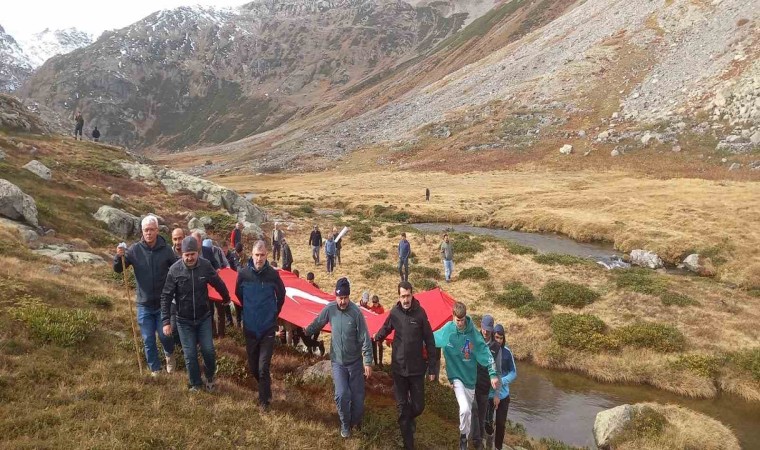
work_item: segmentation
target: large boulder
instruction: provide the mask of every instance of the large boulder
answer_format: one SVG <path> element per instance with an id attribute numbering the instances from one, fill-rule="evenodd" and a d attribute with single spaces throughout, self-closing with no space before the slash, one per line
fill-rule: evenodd
<path id="1" fill-rule="evenodd" d="M 131 179 L 139 180 L 156 181 L 155 170 L 150 166 L 143 164 L 139 163 L 135 163 L 127 161 L 120 161 L 119 163 L 123 169 L 127 172 Z"/>
<path id="2" fill-rule="evenodd" d="M 201 231 L 205 233 L 205 226 L 201 220 L 197 218 L 193 217 L 188 222 L 188 229 L 189 229 L 193 231 L 197 230 Z"/>
<path id="3" fill-rule="evenodd" d="M 48 245 L 40 249 L 34 250 L 32 251 L 39 255 L 49 257 L 57 261 L 78 264 L 105 264 L 105 260 L 101 256 L 86 252 L 76 251 L 72 251 L 72 246 Z"/>
<path id="4" fill-rule="evenodd" d="M 17 220 L 22 219 L 34 227 L 38 227 L 37 211 L 36 204 L 33 198 L 25 193 L 14 184 L 4 179 L 0 179 L 0 215 L 13 220 Z"/>
<path id="5" fill-rule="evenodd" d="M 332 368 L 330 360 L 323 360 L 316 363 L 316 364 L 305 369 L 301 378 L 305 381 L 322 380 L 320 379 L 332 378 Z"/>
<path id="6" fill-rule="evenodd" d="M 34 228 L 19 222 L 14 221 L 1 217 L 0 218 L 0 226 L 16 230 L 24 242 L 24 243 L 29 244 L 38 240 L 40 236 L 38 233 L 37 228 Z"/>
<path id="7" fill-rule="evenodd" d="M 95 219 L 107 224 L 109 231 L 120 236 L 126 238 L 140 233 L 140 219 L 134 215 L 107 205 L 103 205 L 99 209 L 93 216 Z"/>
<path id="8" fill-rule="evenodd" d="M 45 180 L 50 180 L 52 177 L 52 173 L 50 169 L 40 162 L 36 160 L 32 160 L 22 167 L 33 173 L 41 178 Z"/>
<path id="9" fill-rule="evenodd" d="M 593 430 L 595 441 L 598 448 L 603 449 L 609 448 L 610 442 L 625 426 L 633 417 L 635 410 L 634 406 L 628 404 L 624 404 L 613 408 L 601 411 L 596 415 Z"/>
<path id="10" fill-rule="evenodd" d="M 716 270 L 710 258 L 702 256 L 698 254 L 689 254 L 683 261 L 683 267 L 690 271 L 702 276 L 710 277 L 716 275 Z"/>
<path id="11" fill-rule="evenodd" d="M 652 269 L 656 269 L 664 267 L 664 263 L 660 257 L 655 253 L 650 251 L 639 249 L 631 251 L 630 256 L 631 264 L 638 266 L 645 267 Z"/>

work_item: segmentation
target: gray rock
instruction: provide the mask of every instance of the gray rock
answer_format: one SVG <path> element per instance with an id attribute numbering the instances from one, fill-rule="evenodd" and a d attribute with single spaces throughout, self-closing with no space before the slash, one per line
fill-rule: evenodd
<path id="1" fill-rule="evenodd" d="M 0 215 L 8 218 L 14 220 L 24 219 L 29 224 L 35 227 L 38 227 L 37 211 L 36 204 L 33 198 L 25 193 L 14 184 L 4 179 L 0 179 Z"/>
<path id="2" fill-rule="evenodd" d="M 579 130 L 578 132 L 578 136 L 581 138 L 585 138 L 587 134 L 585 130 Z"/>
<path id="3" fill-rule="evenodd" d="M 742 166 L 742 164 L 734 162 L 734 163 L 731 164 L 728 170 L 730 171 L 734 171 L 740 169 Z"/>
<path id="4" fill-rule="evenodd" d="M 103 205 L 99 209 L 93 216 L 95 219 L 107 224 L 109 231 L 120 236 L 126 238 L 140 233 L 140 219 L 129 213 L 107 205 Z"/>
<path id="5" fill-rule="evenodd" d="M 634 249 L 630 254 L 631 264 L 638 266 L 645 267 L 652 269 L 657 269 L 665 266 L 661 258 L 656 254 L 652 252 L 646 250 L 638 249 Z"/>
<path id="6" fill-rule="evenodd" d="M 56 231 L 53 229 L 47 229 L 46 231 L 45 229 L 44 235 L 48 237 L 53 237 L 56 235 Z"/>
<path id="7" fill-rule="evenodd" d="M 56 265 L 50 265 L 46 267 L 46 271 L 51 274 L 55 275 L 59 275 L 62 273 L 62 269 L 60 266 Z"/>
<path id="8" fill-rule="evenodd" d="M 628 404 L 624 404 L 613 408 L 601 411 L 596 416 L 593 427 L 593 431 L 596 444 L 598 448 L 603 449 L 609 448 L 610 442 L 623 428 L 633 417 L 635 411 L 634 407 Z"/>
<path id="9" fill-rule="evenodd" d="M 0 149 L 0 161 L 4 160 L 7 156 L 7 155 L 4 151 Z"/>
<path id="10" fill-rule="evenodd" d="M 0 226 L 2 226 L 16 230 L 24 243 L 29 244 L 38 240 L 39 236 L 37 229 L 20 222 L 18 222 L 1 217 L 0 218 Z"/>
<path id="11" fill-rule="evenodd" d="M 205 234 L 205 227 L 202 221 L 198 218 L 192 217 L 188 222 L 188 229 L 193 230 L 202 230 Z"/>
<path id="12" fill-rule="evenodd" d="M 646 146 L 650 143 L 654 136 L 648 132 L 644 134 L 644 135 L 641 139 L 641 143 Z"/>
<path id="13" fill-rule="evenodd" d="M 612 157 L 616 157 L 621 155 L 620 151 L 616 148 L 612 150 L 610 154 Z"/>
<path id="14" fill-rule="evenodd" d="M 672 151 L 676 153 L 678 153 L 682 151 L 682 149 L 680 145 L 676 145 L 672 147 Z"/>
<path id="15" fill-rule="evenodd" d="M 69 246 L 49 245 L 37 250 L 33 250 L 33 252 L 39 255 L 49 257 L 57 261 L 76 264 L 105 264 L 105 260 L 101 256 L 86 252 L 70 251 Z"/>
<path id="16" fill-rule="evenodd" d="M 50 180 L 52 177 L 52 173 L 50 169 L 40 162 L 36 160 L 33 160 L 23 166 L 23 168 L 33 173 L 41 178 L 45 180 Z"/>
<path id="17" fill-rule="evenodd" d="M 566 144 L 562 146 L 560 150 L 560 153 L 564 155 L 570 155 L 573 151 L 573 146 L 569 144 Z"/>
<path id="18" fill-rule="evenodd" d="M 112 202 L 118 205 L 124 204 L 123 203 L 123 199 L 120 195 L 113 193 L 110 198 Z"/>
<path id="19" fill-rule="evenodd" d="M 302 377 L 303 381 L 310 381 L 324 379 L 332 377 L 332 370 L 331 361 L 327 360 L 322 360 L 304 370 Z"/>
<path id="20" fill-rule="evenodd" d="M 760 145 L 760 130 L 756 131 L 749 137 L 750 142 L 755 145 Z"/>
<path id="21" fill-rule="evenodd" d="M 210 216 L 201 216 L 199 219 L 199 220 L 203 225 L 205 227 L 212 225 L 213 221 Z"/>

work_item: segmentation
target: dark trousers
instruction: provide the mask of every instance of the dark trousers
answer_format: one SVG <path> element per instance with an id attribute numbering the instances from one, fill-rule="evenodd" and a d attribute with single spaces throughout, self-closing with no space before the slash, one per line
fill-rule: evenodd
<path id="1" fill-rule="evenodd" d="M 178 319 L 177 324 L 183 345 L 183 351 L 188 374 L 190 387 L 198 387 L 202 386 L 202 382 L 199 364 L 198 363 L 198 345 L 200 347 L 203 358 L 206 378 L 208 382 L 212 382 L 216 372 L 216 360 L 211 331 L 210 316 L 205 319 L 197 321 Z"/>
<path id="2" fill-rule="evenodd" d="M 225 321 L 226 319 L 224 310 L 228 308 L 223 305 L 219 302 L 209 300 L 209 308 L 211 311 L 212 328 L 213 338 L 223 338 L 225 335 Z"/>
<path id="3" fill-rule="evenodd" d="M 333 255 L 326 255 L 327 263 L 327 271 L 328 273 L 332 273 L 334 269 L 335 265 L 335 256 Z"/>
<path id="4" fill-rule="evenodd" d="M 241 306 L 237 306 L 236 304 L 236 311 L 237 325 L 238 327 L 242 327 L 243 315 L 243 307 Z"/>
<path id="5" fill-rule="evenodd" d="M 279 261 L 281 253 L 281 245 L 279 242 L 275 241 L 273 243 L 273 254 L 272 258 L 276 261 Z"/>
<path id="6" fill-rule="evenodd" d="M 496 450 L 502 448 L 505 435 L 506 421 L 510 402 L 510 398 L 508 395 L 506 398 L 501 400 L 498 407 L 494 412 L 493 402 L 489 400 L 489 409 L 487 417 L 487 421 L 494 420 L 494 414 L 495 416 L 495 435 L 494 442 Z"/>
<path id="7" fill-rule="evenodd" d="M 258 383 L 258 399 L 260 405 L 268 405 L 271 401 L 271 382 L 270 365 L 273 352 L 275 336 L 274 331 L 260 338 L 256 338 L 247 332 L 245 332 L 246 342 L 246 349 L 250 371 Z"/>
<path id="8" fill-rule="evenodd" d="M 482 394 L 476 391 L 472 407 L 471 431 L 470 434 L 473 442 L 477 444 L 485 438 L 485 420 L 489 404 L 488 391 Z"/>
<path id="9" fill-rule="evenodd" d="M 401 279 L 401 281 L 408 281 L 409 275 L 409 259 L 407 258 L 399 258 L 398 269 L 399 274 Z"/>
<path id="10" fill-rule="evenodd" d="M 341 249 L 337 247 L 336 248 L 336 254 L 337 264 L 340 265 L 341 265 Z"/>
<path id="11" fill-rule="evenodd" d="M 178 346 L 181 348 L 181 339 L 179 334 L 179 330 L 177 326 L 177 311 L 176 306 L 173 302 L 170 307 L 170 324 L 172 328 L 172 335 L 175 345 L 175 347 Z"/>
<path id="12" fill-rule="evenodd" d="M 424 410 L 425 405 L 424 390 L 424 375 L 409 376 L 407 377 L 393 373 L 393 380 L 394 394 L 396 401 L 399 415 L 398 421 L 405 449 L 414 449 L 414 434 L 416 427 L 415 420 Z"/>
<path id="13" fill-rule="evenodd" d="M 383 341 L 373 341 L 373 360 L 375 365 L 383 366 L 383 351 L 384 353 L 383 345 Z"/>

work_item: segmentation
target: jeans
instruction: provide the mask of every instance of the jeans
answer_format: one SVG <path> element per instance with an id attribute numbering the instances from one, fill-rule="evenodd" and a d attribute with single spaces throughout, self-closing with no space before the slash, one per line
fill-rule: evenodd
<path id="1" fill-rule="evenodd" d="M 336 255 L 335 255 L 337 260 L 337 264 L 340 265 L 341 265 L 341 249 L 340 247 L 336 247 Z"/>
<path id="2" fill-rule="evenodd" d="M 425 407 L 424 386 L 424 379 L 425 375 L 409 376 L 407 377 L 392 373 L 393 380 L 394 394 L 396 401 L 399 414 L 398 421 L 405 449 L 414 449 L 414 442 L 415 420 L 423 412 Z"/>
<path id="3" fill-rule="evenodd" d="M 473 399 L 474 401 L 475 390 L 467 388 L 464 385 L 459 379 L 455 379 L 452 383 L 459 408 L 459 420 L 460 422 L 459 426 L 460 434 L 468 436 L 470 433 Z"/>
<path id="4" fill-rule="evenodd" d="M 408 257 L 406 258 L 399 258 L 398 269 L 399 274 L 401 278 L 401 281 L 408 281 L 409 275 L 409 261 Z M 402 268 L 404 269 L 402 272 Z"/>
<path id="5" fill-rule="evenodd" d="M 445 279 L 446 281 L 450 281 L 453 270 L 453 260 L 443 260 L 444 267 Z"/>
<path id="6" fill-rule="evenodd" d="M 174 342 L 172 338 L 164 335 L 160 308 L 152 308 L 139 304 L 137 306 L 137 319 L 144 345 L 145 356 L 149 367 L 152 372 L 156 372 L 161 370 L 161 362 L 159 359 L 156 338 L 157 332 L 166 356 L 172 356 L 174 349 Z"/>
<path id="7" fill-rule="evenodd" d="M 172 336 L 175 346 L 179 346 L 181 349 L 181 341 L 178 330 L 177 325 L 177 313 L 176 304 L 172 302 L 170 312 L 170 323 L 172 330 Z"/>
<path id="8" fill-rule="evenodd" d="M 485 421 L 488 408 L 489 405 L 488 392 L 483 394 L 476 392 L 475 395 L 472 410 L 471 437 L 473 442 L 476 444 L 480 443 L 485 436 Z"/>
<path id="9" fill-rule="evenodd" d="M 198 360 L 198 345 L 200 345 L 201 353 L 203 357 L 206 379 L 209 382 L 213 381 L 216 370 L 216 363 L 215 350 L 213 345 L 212 330 L 212 318 L 210 316 L 197 321 L 178 318 L 177 323 L 182 344 L 186 367 L 188 374 L 190 387 L 198 387 L 202 386 L 202 382 Z"/>
<path id="10" fill-rule="evenodd" d="M 344 366 L 332 361 L 332 371 L 335 393 L 335 400 L 342 429 L 348 430 L 353 426 L 360 425 L 362 421 L 364 412 L 365 386 L 363 363 L 361 357 L 354 362 Z"/>
<path id="11" fill-rule="evenodd" d="M 507 415 L 510 401 L 510 397 L 508 396 L 501 400 L 498 407 L 494 412 L 493 402 L 492 398 L 489 402 L 488 420 L 494 420 L 493 416 L 495 411 L 495 436 L 494 443 L 496 449 L 502 449 L 505 433 Z"/>
<path id="12" fill-rule="evenodd" d="M 383 355 L 384 351 L 383 347 L 384 341 L 372 341 L 373 349 L 373 361 L 375 365 L 383 366 Z"/>
<path id="13" fill-rule="evenodd" d="M 320 246 L 317 246 L 313 245 L 312 248 L 312 257 L 316 265 L 320 263 Z"/>
<path id="14" fill-rule="evenodd" d="M 274 261 L 279 261 L 281 253 L 281 246 L 280 242 L 274 241 L 272 246 L 273 248 L 273 253 L 272 257 Z"/>
<path id="15" fill-rule="evenodd" d="M 332 273 L 334 269 L 335 265 L 335 256 L 333 255 L 326 255 L 327 265 L 327 271 L 328 273 Z"/>
<path id="16" fill-rule="evenodd" d="M 267 405 L 272 401 L 270 365 L 273 352 L 275 336 L 274 331 L 258 339 L 246 331 L 245 335 L 246 343 L 246 350 L 250 371 L 258 383 L 258 400 L 261 406 Z"/>

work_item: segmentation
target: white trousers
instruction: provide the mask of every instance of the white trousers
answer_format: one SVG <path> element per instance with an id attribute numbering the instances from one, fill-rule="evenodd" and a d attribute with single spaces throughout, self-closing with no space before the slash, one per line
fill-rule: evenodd
<path id="1" fill-rule="evenodd" d="M 454 388 L 454 392 L 459 406 L 460 433 L 469 436 L 471 424 L 472 407 L 473 399 L 474 401 L 475 390 L 466 388 L 460 380 L 456 379 L 452 383 Z"/>

